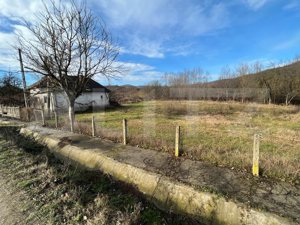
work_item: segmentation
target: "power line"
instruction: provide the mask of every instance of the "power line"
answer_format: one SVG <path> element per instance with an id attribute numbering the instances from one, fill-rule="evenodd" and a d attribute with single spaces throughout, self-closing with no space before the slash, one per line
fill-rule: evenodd
<path id="1" fill-rule="evenodd" d="M 18 71 L 6 70 L 0 69 L 0 72 L 9 73 L 19 73 L 22 71 Z"/>
<path id="2" fill-rule="evenodd" d="M 20 73 L 23 71 L 18 71 L 6 70 L 0 69 L 0 72 L 11 73 Z M 35 72 L 27 70 L 24 70 L 25 73 L 35 73 Z"/>

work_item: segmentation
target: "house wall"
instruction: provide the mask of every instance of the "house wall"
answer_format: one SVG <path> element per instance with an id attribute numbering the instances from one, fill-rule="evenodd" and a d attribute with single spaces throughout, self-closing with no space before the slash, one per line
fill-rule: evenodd
<path id="1" fill-rule="evenodd" d="M 83 111 L 89 108 L 89 107 L 98 108 L 104 107 L 109 105 L 109 93 L 103 92 L 85 92 L 87 93 L 82 93 L 82 95 L 77 98 L 75 102 L 75 111 Z M 50 111 L 54 111 L 56 105 L 56 107 L 58 111 L 67 111 L 68 109 L 68 102 L 67 97 L 65 93 L 61 91 L 57 91 L 55 92 L 51 92 L 50 95 Z M 48 110 L 47 103 L 47 94 L 46 89 L 36 89 L 31 91 L 31 96 L 36 98 L 35 102 L 39 101 L 36 103 L 35 107 L 39 107 L 40 105 L 38 104 L 43 104 L 45 110 Z"/>

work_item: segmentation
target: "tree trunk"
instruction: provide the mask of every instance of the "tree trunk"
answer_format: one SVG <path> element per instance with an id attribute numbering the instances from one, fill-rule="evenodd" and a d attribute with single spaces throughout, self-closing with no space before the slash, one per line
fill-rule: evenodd
<path id="1" fill-rule="evenodd" d="M 229 99 L 229 92 L 227 88 L 226 90 L 226 101 L 230 100 Z"/>
<path id="2" fill-rule="evenodd" d="M 269 105 L 270 103 L 271 105 L 272 101 L 271 97 L 267 98 L 269 99 L 268 102 Z"/>
<path id="3" fill-rule="evenodd" d="M 75 104 L 75 99 L 69 97 L 69 114 L 70 130 L 72 132 L 74 132 L 74 128 L 75 114 L 74 106 Z"/>
<path id="4" fill-rule="evenodd" d="M 285 99 L 285 104 L 286 106 L 289 105 L 289 96 L 287 95 Z"/>

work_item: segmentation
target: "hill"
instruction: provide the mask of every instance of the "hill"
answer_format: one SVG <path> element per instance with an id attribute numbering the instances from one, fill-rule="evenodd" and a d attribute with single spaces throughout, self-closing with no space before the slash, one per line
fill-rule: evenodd
<path id="1" fill-rule="evenodd" d="M 132 85 L 116 86 L 109 86 L 108 88 L 112 91 L 111 96 L 112 102 L 125 103 L 133 103 L 142 101 L 146 99 L 158 99 L 199 100 L 214 100 L 225 101 L 229 100 L 267 103 L 286 104 L 300 104 L 300 61 L 294 63 L 276 68 L 272 68 L 255 73 L 238 76 L 228 79 L 224 79 L 201 83 L 173 85 L 174 86 L 164 86 L 159 84 L 137 87 Z"/>
<path id="2" fill-rule="evenodd" d="M 218 80 L 208 83 L 208 86 L 214 88 L 237 88 L 244 89 L 248 88 L 265 89 L 267 97 L 269 102 L 276 103 L 287 103 L 285 104 L 294 103 L 300 103 L 300 61 L 279 67 L 269 69 L 256 73 L 249 74 L 229 79 Z"/>

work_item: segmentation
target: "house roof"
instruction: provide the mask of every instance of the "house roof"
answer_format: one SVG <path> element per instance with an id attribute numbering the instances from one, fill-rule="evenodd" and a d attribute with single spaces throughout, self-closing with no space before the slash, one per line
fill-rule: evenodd
<path id="1" fill-rule="evenodd" d="M 92 79 L 89 79 L 88 81 L 85 89 L 84 92 L 109 92 L 111 91 L 99 83 Z M 37 88 L 47 88 L 47 79 L 48 78 L 44 77 L 43 78 L 36 82 L 27 88 L 29 89 L 29 90 Z"/>

